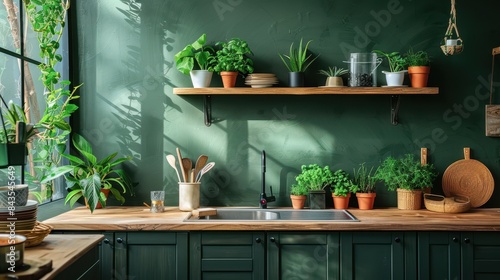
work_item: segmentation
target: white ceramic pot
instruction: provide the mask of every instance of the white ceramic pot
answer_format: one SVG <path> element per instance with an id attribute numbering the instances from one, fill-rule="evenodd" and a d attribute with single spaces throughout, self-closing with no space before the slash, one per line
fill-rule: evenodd
<path id="1" fill-rule="evenodd" d="M 207 70 L 193 70 L 189 72 L 191 73 L 190 74 L 194 89 L 195 88 L 202 88 L 209 87 L 212 78 L 213 72 L 211 72 Z"/>
<path id="2" fill-rule="evenodd" d="M 392 72 L 382 71 L 386 76 L 387 86 L 402 86 L 403 84 L 404 78 L 404 74 L 408 71 L 406 70 L 402 70 L 404 71 Z"/>

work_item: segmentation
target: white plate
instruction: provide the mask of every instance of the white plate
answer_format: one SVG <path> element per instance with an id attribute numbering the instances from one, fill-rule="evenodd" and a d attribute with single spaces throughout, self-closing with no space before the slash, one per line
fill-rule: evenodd
<path id="1" fill-rule="evenodd" d="M 24 206 L 15 206 L 14 212 L 30 210 L 35 209 L 37 208 L 38 202 L 34 200 L 28 200 L 26 205 Z M 5 207 L 1 207 L 0 210 L 1 213 L 5 213 L 10 211 L 9 208 Z"/>

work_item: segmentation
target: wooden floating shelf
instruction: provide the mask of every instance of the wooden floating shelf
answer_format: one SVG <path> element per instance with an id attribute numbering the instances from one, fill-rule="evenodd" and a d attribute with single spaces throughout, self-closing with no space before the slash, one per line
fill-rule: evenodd
<path id="1" fill-rule="evenodd" d="M 205 99 L 204 106 L 204 117 L 205 125 L 209 127 L 212 123 L 211 109 L 211 96 L 214 95 L 391 95 L 391 122 L 394 126 L 398 124 L 398 115 L 401 95 L 434 95 L 439 93 L 439 87 L 433 87 L 418 88 L 408 87 L 268 87 L 262 88 L 240 87 L 228 88 L 212 87 L 206 88 L 174 88 L 173 93 L 179 95 L 203 95 Z"/>
<path id="2" fill-rule="evenodd" d="M 174 94 L 181 95 L 264 95 L 310 95 L 349 94 L 372 95 L 370 94 L 381 95 L 414 94 L 439 94 L 439 87 L 414 88 L 410 87 L 293 87 L 270 87 L 262 88 L 240 87 L 229 88 L 211 87 L 206 88 L 174 88 L 173 90 Z"/>

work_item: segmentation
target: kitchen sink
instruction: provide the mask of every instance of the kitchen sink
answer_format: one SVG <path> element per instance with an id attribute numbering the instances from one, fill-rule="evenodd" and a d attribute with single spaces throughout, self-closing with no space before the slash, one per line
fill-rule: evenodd
<path id="1" fill-rule="evenodd" d="M 200 222 L 217 221 L 217 222 L 224 221 L 330 221 L 339 222 L 360 221 L 346 210 L 318 210 L 304 209 L 300 210 L 286 209 L 236 209 L 216 208 L 217 212 L 215 215 L 196 217 L 191 214 L 183 221 L 195 222 L 196 221 Z"/>

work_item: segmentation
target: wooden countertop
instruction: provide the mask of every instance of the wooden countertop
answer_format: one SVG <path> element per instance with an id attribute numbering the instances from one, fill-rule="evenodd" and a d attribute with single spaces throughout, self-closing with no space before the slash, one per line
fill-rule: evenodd
<path id="1" fill-rule="evenodd" d="M 93 235 L 49 234 L 40 245 L 32 247 L 26 248 L 24 256 L 25 261 L 30 259 L 33 260 L 48 259 L 52 260 L 52 270 L 43 276 L 41 279 L 45 280 L 52 279 L 68 267 L 86 253 L 92 248 L 97 245 L 104 236 L 102 235 Z"/>
<path id="2" fill-rule="evenodd" d="M 500 231 L 500 208 L 490 208 L 474 209 L 466 213 L 452 214 L 431 212 L 425 209 L 419 210 L 399 210 L 395 208 L 390 208 L 369 210 L 349 209 L 349 212 L 358 218 L 360 222 L 310 221 L 289 222 L 285 221 L 245 221 L 231 222 L 225 221 L 183 222 L 190 212 L 181 212 L 175 207 L 167 207 L 164 213 L 150 213 L 146 207 L 135 207 L 114 206 L 103 209 L 98 209 L 92 214 L 84 207 L 79 207 L 43 222 L 53 226 L 54 230 L 137 231 L 153 231 L 157 230 L 172 231 L 204 231 L 227 230 L 276 231 L 322 231 L 326 230 L 341 231 L 403 231 Z"/>

